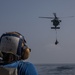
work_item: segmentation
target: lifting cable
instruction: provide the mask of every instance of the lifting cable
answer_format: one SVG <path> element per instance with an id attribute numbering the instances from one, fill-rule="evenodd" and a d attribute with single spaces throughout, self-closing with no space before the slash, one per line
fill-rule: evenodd
<path id="1" fill-rule="evenodd" d="M 55 45 L 57 45 L 59 43 L 57 39 L 57 30 L 55 30 L 56 32 L 56 38 Z"/>

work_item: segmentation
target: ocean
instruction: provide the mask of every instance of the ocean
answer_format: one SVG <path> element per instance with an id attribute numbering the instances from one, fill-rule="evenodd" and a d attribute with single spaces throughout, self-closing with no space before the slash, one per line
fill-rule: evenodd
<path id="1" fill-rule="evenodd" d="M 36 64 L 35 66 L 37 70 L 38 74 L 39 75 L 75 75 L 75 64 Z"/>

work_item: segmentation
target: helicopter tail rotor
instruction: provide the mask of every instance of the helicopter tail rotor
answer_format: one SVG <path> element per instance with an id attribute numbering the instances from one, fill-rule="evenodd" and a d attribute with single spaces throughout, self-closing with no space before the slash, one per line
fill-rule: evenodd
<path id="1" fill-rule="evenodd" d="M 54 13 L 53 14 L 56 18 L 56 13 Z"/>

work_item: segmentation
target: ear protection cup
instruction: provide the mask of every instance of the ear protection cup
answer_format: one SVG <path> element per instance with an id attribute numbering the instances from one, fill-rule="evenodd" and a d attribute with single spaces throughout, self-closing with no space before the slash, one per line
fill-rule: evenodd
<path id="1" fill-rule="evenodd" d="M 26 50 L 27 46 L 25 44 L 22 48 L 21 46 L 21 55 L 23 51 Z"/>

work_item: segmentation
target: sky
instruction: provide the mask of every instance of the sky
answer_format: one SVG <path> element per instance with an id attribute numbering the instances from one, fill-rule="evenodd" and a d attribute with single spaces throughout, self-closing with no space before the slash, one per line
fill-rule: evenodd
<path id="1" fill-rule="evenodd" d="M 0 35 L 4 34 L 3 33 L 12 31 L 16 31 L 22 34 L 25 38 L 27 42 L 27 44 L 31 49 L 32 50 L 29 58 L 27 61 L 34 63 L 40 64 L 41 63 L 53 63 L 75 63 L 75 17 L 72 18 L 68 16 L 75 16 L 75 0 L 0 0 Z M 59 18 L 62 22 L 60 24 L 60 28 L 61 29 L 57 30 L 57 38 L 59 42 L 59 44 L 57 45 L 54 44 L 56 39 L 56 34 L 55 30 L 52 30 L 51 27 L 53 26 L 50 19 L 42 19 L 37 17 L 43 16 L 54 17 L 53 14 L 54 13 L 56 13 Z M 61 17 L 65 17 L 66 18 L 61 18 Z"/>

